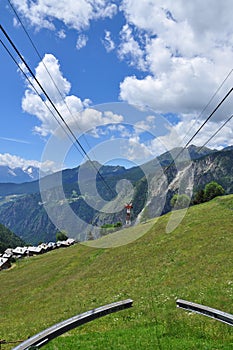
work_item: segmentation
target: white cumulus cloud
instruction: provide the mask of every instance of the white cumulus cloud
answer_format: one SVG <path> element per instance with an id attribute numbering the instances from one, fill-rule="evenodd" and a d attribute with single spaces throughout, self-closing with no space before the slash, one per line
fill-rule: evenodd
<path id="1" fill-rule="evenodd" d="M 51 0 L 39 0 L 35 2 L 24 0 L 12 0 L 13 5 L 16 6 L 17 10 L 34 26 L 38 29 L 45 28 L 52 30 L 56 30 L 56 20 L 60 21 L 68 27 L 73 29 L 80 30 L 88 28 L 91 20 L 95 19 L 106 18 L 106 17 L 111 18 L 117 11 L 117 6 L 111 0 L 80 0 L 76 1 L 70 0 L 61 0 L 57 1 Z"/>
<path id="2" fill-rule="evenodd" d="M 28 168 L 29 166 L 33 166 L 39 168 L 43 171 L 45 172 L 49 171 L 53 171 L 57 170 L 57 166 L 56 165 L 53 161 L 49 161 L 41 162 L 34 160 L 28 160 L 18 156 L 7 153 L 3 153 L 5 154 L 0 154 L 0 165 L 4 166 L 8 166 L 12 169 L 14 169 L 18 167 L 22 168 L 24 170 Z"/>
<path id="3" fill-rule="evenodd" d="M 180 117 L 173 129 L 180 135 L 186 135 L 191 125 L 195 123 L 194 131 L 213 109 L 233 84 L 233 72 L 203 114 L 200 113 L 223 81 L 232 68 L 233 56 L 233 37 L 232 0 L 226 0 L 222 2 L 218 0 L 197 0 L 193 1 L 181 0 L 120 0 L 120 9 L 125 17 L 125 23 L 120 30 L 118 39 L 113 40 L 111 30 L 105 30 L 105 36 L 102 42 L 107 52 L 115 50 L 119 59 L 127 62 L 140 75 L 128 75 L 120 83 L 119 98 L 139 107 L 149 107 L 159 114 L 174 113 Z M 77 1 L 67 0 L 39 0 L 35 2 L 24 0 L 12 0 L 20 14 L 38 29 L 45 28 L 59 31 L 55 34 L 64 39 L 68 29 L 75 29 L 79 35 L 76 44 L 76 48 L 80 49 L 86 45 L 88 38 L 85 34 L 79 34 L 90 27 L 91 21 L 111 18 L 119 11 L 115 1 L 107 0 L 81 0 Z M 97 126 L 103 123 L 122 121 L 120 117 L 113 114 L 109 116 L 92 108 L 86 108 L 91 104 L 88 99 L 82 100 L 77 96 L 70 94 L 71 84 L 64 76 L 58 61 L 54 55 L 46 54 L 43 60 L 36 68 L 36 76 L 40 81 L 60 112 L 68 123 L 74 127 L 78 124 L 82 130 L 94 129 L 93 135 L 98 136 Z M 29 85 L 22 101 L 23 110 L 37 117 L 40 122 L 34 130 L 44 136 L 53 133 L 57 126 L 57 122 Z M 224 121 L 232 111 L 232 95 L 199 135 L 200 142 L 205 142 L 209 135 L 216 131 L 216 125 Z M 221 147 L 232 139 L 230 123 L 209 144 Z M 134 146 L 139 140 L 140 128 L 147 130 L 151 127 L 153 120 L 146 119 L 136 125 L 137 133 L 131 137 L 132 158 Z M 155 141 L 141 146 L 141 152 L 154 151 L 158 145 Z M 171 130 L 168 135 L 164 135 L 164 142 L 173 145 L 173 134 Z M 52 83 L 44 64 L 50 72 L 60 91 L 60 94 Z M 67 108 L 67 104 L 72 112 L 72 117 Z M 65 30 L 60 30 L 61 24 Z"/>
<path id="4" fill-rule="evenodd" d="M 74 120 L 71 125 L 74 130 L 77 131 L 81 131 L 84 133 L 89 133 L 93 136 L 97 138 L 98 136 L 102 134 L 102 130 L 97 127 L 106 125 L 105 126 L 112 123 L 121 123 L 124 119 L 122 115 L 114 113 L 111 111 L 107 111 L 103 112 L 97 110 L 93 107 L 94 108 L 87 108 L 80 112 L 76 114 L 75 122 Z"/>
<path id="5" fill-rule="evenodd" d="M 36 77 L 52 101 L 57 110 L 53 108 L 48 99 L 37 85 L 35 81 L 31 81 L 43 95 L 43 102 L 40 96 L 39 97 L 29 84 L 25 92 L 22 102 L 22 109 L 26 112 L 37 117 L 41 124 L 35 127 L 35 131 L 43 136 L 54 134 L 60 124 L 65 128 L 68 134 L 70 133 L 64 125 L 62 118 L 73 132 L 81 133 L 93 129 L 91 133 L 96 133 L 95 128 L 100 125 L 121 122 L 123 117 L 110 111 L 101 112 L 93 108 L 89 108 L 91 101 L 88 99 L 82 100 L 77 96 L 69 94 L 71 88 L 71 84 L 62 74 L 58 60 L 52 54 L 46 54 L 43 59 L 43 62 L 40 62 L 36 68 Z M 57 113 L 56 110 L 60 112 L 60 117 Z M 59 135 L 61 136 L 61 129 L 60 127 Z M 50 75 L 51 75 L 53 80 L 52 81 Z"/>
<path id="6" fill-rule="evenodd" d="M 60 29 L 62 30 L 59 30 L 57 34 L 60 39 L 65 39 L 66 38 L 66 34 L 64 30 L 65 29 Z"/>
<path id="7" fill-rule="evenodd" d="M 88 40 L 88 36 L 83 34 L 82 34 L 78 36 L 76 44 L 76 47 L 78 50 L 86 46 Z"/>
<path id="8" fill-rule="evenodd" d="M 135 76 L 126 76 L 120 86 L 120 98 L 130 103 L 142 106 L 148 106 L 161 113 L 171 112 L 181 114 L 189 113 L 198 114 L 207 103 L 232 68 L 233 54 L 233 22 L 230 15 L 232 7 L 231 0 L 221 3 L 217 0 L 197 1 L 172 0 L 156 1 L 145 0 L 141 1 L 133 0 L 123 0 L 121 8 L 124 12 L 126 18 L 131 27 L 122 28 L 127 38 L 122 40 L 122 57 L 131 51 L 135 54 L 131 55 L 131 64 L 147 68 L 147 75 L 141 79 Z M 140 45 L 141 41 L 140 35 L 133 37 L 133 45 L 127 47 L 126 43 L 132 42 L 132 26 L 139 33 L 146 33 L 147 39 L 144 46 Z M 221 98 L 232 85 L 233 79 L 232 74 L 220 92 L 213 104 Z M 222 118 L 226 117 L 222 113 Z"/>
<path id="9" fill-rule="evenodd" d="M 132 28 L 127 24 L 125 25 L 124 25 L 120 33 L 121 43 L 118 50 L 118 55 L 121 60 L 127 60 L 130 65 L 134 65 L 138 68 L 144 71 L 146 68 L 146 62 L 144 58 L 145 52 L 144 54 L 144 50 L 140 47 L 139 43 L 135 38 L 133 34 Z"/>
<path id="10" fill-rule="evenodd" d="M 107 52 L 110 52 L 114 50 L 115 48 L 115 44 L 111 37 L 111 32 L 106 30 L 105 31 L 105 36 L 103 41 L 102 39 L 102 42 Z"/>
<path id="11" fill-rule="evenodd" d="M 70 91 L 71 85 L 69 81 L 62 74 L 58 60 L 51 54 L 46 54 L 43 59 L 43 61 L 39 63 L 35 70 L 35 75 L 47 94 L 53 102 L 59 112 L 63 115 L 65 120 L 71 117 L 72 114 L 77 112 L 89 104 L 89 100 L 82 101 L 78 96 L 68 95 Z M 35 131 L 44 136 L 54 132 L 58 125 L 56 119 L 60 120 L 56 112 L 50 104 L 46 96 L 44 96 L 42 91 L 35 81 L 31 80 L 38 91 L 42 94 L 45 104 L 32 88 L 29 84 L 22 101 L 22 109 L 26 112 L 37 117 L 40 121 L 41 125 L 35 127 Z M 49 107 L 49 110 L 46 106 L 46 103 Z"/>

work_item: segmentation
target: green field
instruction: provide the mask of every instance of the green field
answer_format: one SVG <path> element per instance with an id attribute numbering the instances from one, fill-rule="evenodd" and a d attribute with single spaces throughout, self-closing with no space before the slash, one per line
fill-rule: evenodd
<path id="1" fill-rule="evenodd" d="M 229 313 L 233 312 L 233 196 L 217 197 L 210 202 L 189 208 L 185 217 L 177 229 L 168 235 L 165 230 L 170 214 L 161 217 L 146 234 L 129 244 L 114 248 L 100 249 L 77 244 L 69 248 L 56 250 L 47 254 L 18 261 L 10 270 L 0 272 L 0 289 L 1 293 L 0 310 L 0 338 L 9 341 L 24 340 L 38 332 L 56 323 L 83 312 L 112 302 L 129 298 L 134 300 L 133 307 L 104 317 L 77 328 L 52 341 L 42 349 L 65 349 L 135 349 L 178 349 L 233 350 L 233 327 L 204 316 L 191 313 L 176 308 L 176 299 L 180 298 L 213 307 Z M 12 349 L 13 345 L 3 344 L 2 350 Z"/>

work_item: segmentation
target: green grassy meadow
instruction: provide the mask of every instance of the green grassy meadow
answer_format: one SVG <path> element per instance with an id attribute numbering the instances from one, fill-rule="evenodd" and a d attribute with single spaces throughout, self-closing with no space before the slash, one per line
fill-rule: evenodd
<path id="1" fill-rule="evenodd" d="M 189 208 L 181 224 L 171 233 L 166 233 L 166 226 L 170 214 L 164 215 L 156 221 L 146 234 L 129 244 L 113 248 L 94 248 L 80 244 L 64 249 L 60 249 L 40 256 L 28 258 L 17 262 L 11 269 L 0 272 L 0 338 L 9 341 L 24 340 L 52 325 L 75 315 L 106 304 L 129 298 L 134 300 L 133 307 L 104 317 L 77 328 L 55 339 L 42 348 L 51 350 L 64 349 L 112 349 L 116 350 L 135 349 L 158 349 L 163 350 L 172 349 L 233 350 L 233 327 L 204 316 L 195 314 L 176 308 L 176 299 L 180 298 L 209 306 L 233 314 L 233 195 L 216 198 L 210 202 L 195 206 Z M 12 349 L 17 344 L 2 344 L 2 350 Z"/>

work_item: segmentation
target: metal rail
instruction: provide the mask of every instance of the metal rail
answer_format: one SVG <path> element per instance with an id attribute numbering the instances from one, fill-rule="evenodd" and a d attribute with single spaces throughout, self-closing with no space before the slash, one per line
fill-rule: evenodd
<path id="1" fill-rule="evenodd" d="M 96 319 L 102 317 L 111 313 L 115 312 L 132 307 L 133 300 L 129 299 L 102 306 L 98 308 L 94 309 L 73 317 L 54 325 L 35 335 L 25 341 L 14 348 L 12 350 L 38 349 L 46 344 L 51 340 L 74 328 Z"/>
<path id="2" fill-rule="evenodd" d="M 233 326 L 233 315 L 210 307 L 198 304 L 184 300 L 180 299 L 176 300 L 177 307 L 200 314 L 204 315 L 222 322 L 227 324 Z"/>

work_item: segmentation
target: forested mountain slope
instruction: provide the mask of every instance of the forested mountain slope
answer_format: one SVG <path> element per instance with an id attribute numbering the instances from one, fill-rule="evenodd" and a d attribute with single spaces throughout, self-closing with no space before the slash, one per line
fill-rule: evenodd
<path id="1" fill-rule="evenodd" d="M 84 186 L 90 193 L 82 192 L 78 180 L 79 168 L 63 170 L 63 188 L 66 201 L 73 212 L 82 222 L 68 233 L 70 235 L 75 234 L 76 239 L 85 240 L 90 231 L 85 228 L 90 223 L 97 228 L 107 223 L 125 222 L 125 215 L 124 202 L 121 210 L 116 210 L 111 201 L 116 193 L 116 184 L 123 179 L 130 181 L 133 187 L 133 203 L 132 222 L 139 222 L 144 208 L 146 207 L 148 218 L 156 217 L 171 210 L 171 198 L 176 193 L 187 193 L 190 197 L 197 191 L 203 188 L 208 182 L 215 181 L 222 185 L 226 194 L 233 193 L 233 149 L 211 152 L 198 158 L 196 154 L 193 160 L 179 162 L 179 168 L 169 160 L 169 168 L 158 165 L 158 161 L 150 163 L 147 178 L 143 172 L 143 166 L 130 169 L 119 167 L 104 166 L 100 167 L 101 177 L 94 178 L 89 164 L 86 165 L 84 181 Z M 7 196 L 3 189 L 0 208 L 0 221 L 28 243 L 36 244 L 41 241 L 55 240 L 57 229 L 48 216 L 44 206 L 53 207 L 60 222 L 67 221 L 67 217 L 63 200 L 56 199 L 55 177 L 59 175 L 53 174 L 48 177 L 48 199 L 45 204 L 38 191 L 38 183 L 21 184 L 17 186 L 14 196 L 14 185 L 11 189 L 12 195 Z M 103 199 L 103 205 L 95 196 L 95 186 L 99 197 Z M 99 204 L 98 209 L 89 203 Z M 164 155 L 161 160 L 167 164 Z M 10 185 L 4 184 L 10 191 Z"/>

